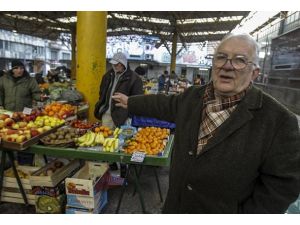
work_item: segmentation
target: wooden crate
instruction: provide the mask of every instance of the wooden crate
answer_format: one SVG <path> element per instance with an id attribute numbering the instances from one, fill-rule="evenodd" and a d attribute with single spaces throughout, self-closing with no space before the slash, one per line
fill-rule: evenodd
<path id="1" fill-rule="evenodd" d="M 18 192 L 2 191 L 1 196 L 1 201 L 6 202 L 18 203 L 22 203 L 25 204 L 24 200 L 21 193 Z M 35 195 L 27 193 L 26 192 L 26 196 L 29 204 L 31 205 L 35 205 Z"/>
<path id="2" fill-rule="evenodd" d="M 79 160 L 74 160 L 70 161 L 66 159 L 57 159 L 49 163 L 37 171 L 33 173 L 30 177 L 30 182 L 31 186 L 37 186 L 54 187 L 73 172 L 75 169 L 79 168 L 80 164 Z M 49 168 L 53 168 L 53 167 L 57 161 L 63 162 L 64 166 L 56 170 L 52 175 L 44 176 L 39 176 L 42 174 L 46 172 Z"/>
<path id="3" fill-rule="evenodd" d="M 31 174 L 40 169 L 40 167 L 22 166 L 17 166 L 16 169 L 19 170 L 20 170 L 29 175 L 28 178 L 20 178 L 23 188 L 26 189 L 31 190 L 32 188 L 31 184 L 30 183 L 30 174 Z M 4 174 L 3 185 L 3 187 L 14 188 L 19 188 L 17 181 L 15 177 L 10 177 L 4 175 L 8 172 L 10 169 L 12 174 L 12 168 L 7 169 Z"/>

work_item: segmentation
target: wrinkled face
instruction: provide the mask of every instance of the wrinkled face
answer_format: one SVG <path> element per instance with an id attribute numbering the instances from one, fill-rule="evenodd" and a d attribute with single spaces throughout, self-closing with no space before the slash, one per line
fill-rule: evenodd
<path id="1" fill-rule="evenodd" d="M 125 68 L 123 65 L 124 64 L 118 63 L 116 64 L 112 64 L 113 69 L 115 72 L 115 73 L 119 74 L 117 73 L 121 73 L 124 72 Z"/>
<path id="2" fill-rule="evenodd" d="M 213 63 L 212 72 L 212 79 L 214 87 L 216 93 L 223 96 L 231 96 L 236 94 L 244 90 L 249 86 L 250 82 L 256 78 L 259 74 L 259 70 L 253 62 L 255 54 L 255 49 L 253 45 L 247 40 L 232 37 L 224 41 L 218 48 L 215 54 Z M 239 66 L 242 62 L 246 66 Z M 219 63 L 223 60 L 225 64 Z M 227 59 L 233 59 L 231 60 L 226 60 Z"/>
<path id="3" fill-rule="evenodd" d="M 12 70 L 14 78 L 15 77 L 19 77 L 23 75 L 24 71 L 24 67 L 20 66 L 16 67 Z"/>

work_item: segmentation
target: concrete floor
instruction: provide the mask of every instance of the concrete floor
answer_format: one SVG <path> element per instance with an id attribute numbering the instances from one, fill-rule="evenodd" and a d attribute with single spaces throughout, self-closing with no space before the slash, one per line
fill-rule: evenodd
<path id="1" fill-rule="evenodd" d="M 161 211 L 163 204 L 160 200 L 157 184 L 155 178 L 152 167 L 147 167 L 147 166 L 143 168 L 140 180 L 140 183 L 147 213 L 157 214 L 161 213 Z M 129 179 L 128 185 L 125 190 L 125 193 L 123 197 L 119 212 L 121 214 L 142 214 L 142 209 L 137 192 L 133 197 L 134 187 L 134 183 L 131 175 Z M 27 206 L 27 208 L 24 204 L 6 203 L 0 203 L 0 213 L 11 214 L 35 214 L 35 206 Z M 119 187 L 115 187 L 108 190 L 108 203 L 101 213 L 108 214 L 114 214 L 116 210 L 120 194 L 122 189 Z M 165 167 L 157 167 L 157 173 L 159 178 L 163 199 L 165 199 L 167 193 L 168 183 L 168 179 L 169 169 Z M 132 175 L 132 171 L 130 174 Z"/>

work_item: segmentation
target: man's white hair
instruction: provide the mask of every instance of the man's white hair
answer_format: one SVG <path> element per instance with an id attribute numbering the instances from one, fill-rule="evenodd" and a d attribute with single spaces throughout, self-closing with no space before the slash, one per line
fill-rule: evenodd
<path id="1" fill-rule="evenodd" d="M 247 41 L 254 47 L 254 51 L 253 62 L 257 65 L 255 66 L 259 67 L 259 53 L 260 47 L 256 40 L 250 35 L 246 33 L 240 34 L 236 34 L 230 33 L 224 37 L 221 41 L 219 45 L 217 47 L 215 52 L 217 52 L 219 48 L 223 43 L 229 39 L 234 38 L 242 39 Z"/>

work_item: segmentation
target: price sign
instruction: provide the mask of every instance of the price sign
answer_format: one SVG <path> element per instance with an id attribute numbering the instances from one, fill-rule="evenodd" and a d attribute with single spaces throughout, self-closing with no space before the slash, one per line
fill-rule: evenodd
<path id="1" fill-rule="evenodd" d="M 146 154 L 143 152 L 134 152 L 131 157 L 131 161 L 133 162 L 137 162 L 139 163 L 143 162 Z"/>
<path id="2" fill-rule="evenodd" d="M 23 114 L 28 115 L 30 115 L 32 111 L 32 108 L 24 107 L 23 112 Z"/>

